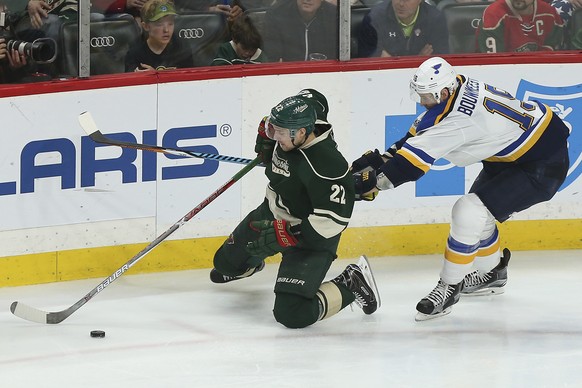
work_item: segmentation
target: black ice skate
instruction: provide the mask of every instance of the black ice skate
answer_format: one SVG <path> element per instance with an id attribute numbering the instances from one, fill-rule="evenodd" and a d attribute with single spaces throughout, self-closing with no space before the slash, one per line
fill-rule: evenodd
<path id="1" fill-rule="evenodd" d="M 369 262 L 365 256 L 361 256 L 357 264 L 351 264 L 347 266 L 345 270 L 332 281 L 337 284 L 340 283 L 347 287 L 355 295 L 355 303 L 362 309 L 365 314 L 372 314 L 379 308 L 381 303 L 380 298 L 376 284 Z"/>
<path id="2" fill-rule="evenodd" d="M 460 297 L 460 292 L 463 282 L 453 285 L 448 284 L 439 279 L 436 287 L 424 298 L 417 304 L 416 308 L 418 312 L 415 318 L 416 321 L 423 321 L 435 318 L 449 314 L 453 305 L 459 301 Z"/>
<path id="3" fill-rule="evenodd" d="M 461 290 L 461 295 L 472 296 L 477 296 L 491 294 L 502 294 L 507 281 L 507 268 L 511 253 L 509 249 L 505 248 L 499 264 L 486 274 L 481 274 L 477 271 L 474 271 L 465 276 L 463 282 L 463 286 Z"/>
<path id="4" fill-rule="evenodd" d="M 224 275 L 219 272 L 214 267 L 210 273 L 210 280 L 214 283 L 225 283 L 244 278 L 251 276 L 256 273 L 264 269 L 265 265 L 264 260 L 256 267 L 252 268 L 248 270 L 244 273 L 240 275 L 236 276 L 230 276 Z"/>

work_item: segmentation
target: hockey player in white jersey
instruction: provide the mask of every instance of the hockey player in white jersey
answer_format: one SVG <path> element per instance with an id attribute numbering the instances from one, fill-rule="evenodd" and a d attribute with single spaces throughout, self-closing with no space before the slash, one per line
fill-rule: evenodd
<path id="1" fill-rule="evenodd" d="M 356 186 L 356 199 L 373 200 L 379 190 L 392 189 L 406 182 L 417 180 L 426 173 L 437 159 L 444 158 L 460 167 L 482 162 L 483 167 L 468 193 L 457 200 L 452 209 L 452 219 L 439 281 L 434 289 L 417 304 L 417 322 L 448 314 L 462 294 L 502 293 L 507 280 L 507 269 L 510 253 L 506 248 L 500 253 L 499 233 L 495 221 L 504 222 L 513 214 L 552 198 L 564 181 L 569 165 L 567 146 L 568 128 L 548 106 L 536 101 L 519 101 L 505 91 L 472 78 L 456 73 L 452 66 L 442 58 L 434 57 L 425 61 L 416 71 L 410 83 L 411 97 L 425 107 L 426 111 L 418 116 L 407 135 L 381 155 L 377 150 L 367 152 L 352 164 Z"/>

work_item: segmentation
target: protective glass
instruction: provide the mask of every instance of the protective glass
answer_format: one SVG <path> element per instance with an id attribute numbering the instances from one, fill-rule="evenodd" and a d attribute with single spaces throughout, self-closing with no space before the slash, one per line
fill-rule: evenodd
<path id="1" fill-rule="evenodd" d="M 269 122 L 265 131 L 268 137 L 273 140 L 283 142 L 286 140 L 290 140 L 289 141 L 293 139 L 293 137 L 290 130 L 289 129 L 277 126 Z"/>

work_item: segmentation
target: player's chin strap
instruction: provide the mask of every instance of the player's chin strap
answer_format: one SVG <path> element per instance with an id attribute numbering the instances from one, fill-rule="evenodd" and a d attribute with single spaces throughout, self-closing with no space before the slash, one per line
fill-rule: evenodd
<path id="1" fill-rule="evenodd" d="M 295 137 L 291 139 L 292 144 L 294 145 L 295 149 L 299 149 L 302 145 L 304 145 L 306 141 L 308 136 L 306 135 L 301 143 L 302 144 L 296 144 L 295 141 Z"/>
<path id="2" fill-rule="evenodd" d="M 307 135 L 307 131 L 304 136 L 304 138 L 300 145 L 295 143 L 295 138 L 297 137 L 293 136 L 291 139 L 292 144 L 294 145 L 295 149 L 298 149 L 305 144 L 307 140 L 312 132 L 308 134 Z"/>

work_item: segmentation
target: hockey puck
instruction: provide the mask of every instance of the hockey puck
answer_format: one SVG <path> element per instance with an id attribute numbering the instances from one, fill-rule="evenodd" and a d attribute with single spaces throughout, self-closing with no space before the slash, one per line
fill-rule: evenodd
<path id="1" fill-rule="evenodd" d="M 105 332 L 100 330 L 94 330 L 90 332 L 90 336 L 94 338 L 104 338 L 105 336 Z"/>

